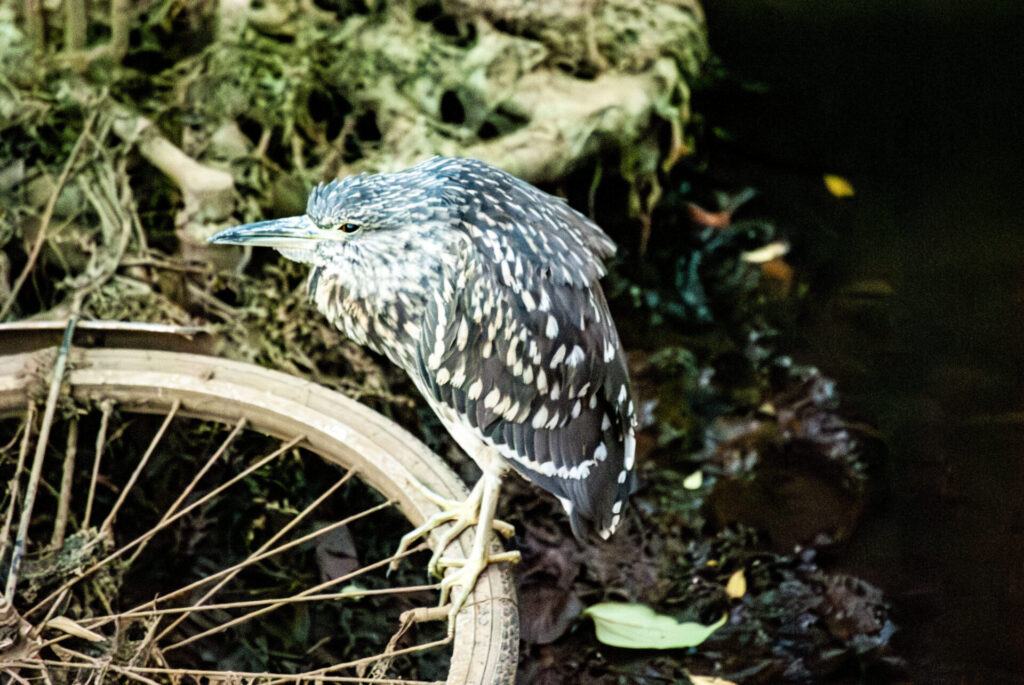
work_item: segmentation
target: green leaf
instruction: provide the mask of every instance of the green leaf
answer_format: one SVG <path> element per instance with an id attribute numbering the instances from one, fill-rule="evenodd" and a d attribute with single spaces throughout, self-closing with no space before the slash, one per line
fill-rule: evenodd
<path id="1" fill-rule="evenodd" d="M 725 623 L 727 618 L 724 614 L 721 620 L 710 626 L 691 622 L 679 622 L 669 616 L 658 614 L 646 605 L 626 603 L 608 602 L 590 606 L 582 614 L 594 620 L 597 640 L 607 645 L 635 649 L 667 649 L 691 647 L 700 644 Z"/>

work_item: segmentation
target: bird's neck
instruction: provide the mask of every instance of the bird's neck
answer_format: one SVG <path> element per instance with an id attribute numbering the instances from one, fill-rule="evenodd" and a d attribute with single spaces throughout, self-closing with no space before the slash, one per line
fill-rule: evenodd
<path id="1" fill-rule="evenodd" d="M 458 246 L 430 240 L 414 241 L 396 240 L 390 245 L 382 245 L 382 240 L 375 240 L 372 250 L 349 249 L 342 261 L 313 267 L 309 282 L 310 298 L 320 311 L 350 339 L 388 357 L 400 367 L 408 368 L 415 363 L 415 349 L 409 342 L 417 340 L 429 299 L 442 285 L 444 273 L 454 267 L 458 252 Z"/>

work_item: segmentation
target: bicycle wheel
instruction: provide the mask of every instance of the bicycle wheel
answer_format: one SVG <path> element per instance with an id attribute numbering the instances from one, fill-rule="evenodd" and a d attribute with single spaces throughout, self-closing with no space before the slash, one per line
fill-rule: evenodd
<path id="1" fill-rule="evenodd" d="M 69 348 L 63 384 L 52 380 L 62 365 L 56 324 L 0 327 L 0 349 L 20 349 L 0 359 L 0 470 L 7 478 L 0 566 L 8 580 L 0 610 L 0 664 L 13 679 L 32 680 L 40 674 L 71 682 L 429 682 L 468 683 L 512 682 L 518 647 L 518 616 L 509 572 L 502 564 L 487 567 L 449 638 L 437 610 L 436 584 L 424 586 L 421 559 L 406 562 L 392 579 L 383 573 L 400 535 L 438 511 L 411 483 L 418 482 L 448 499 L 466 497 L 466 487 L 436 455 L 393 422 L 344 396 L 304 380 L 244 363 L 159 348 L 182 348 L 182 337 L 153 326 L 81 324 L 78 336 L 106 346 Z M 332 483 L 293 505 L 284 494 L 268 508 L 246 496 L 296 492 L 295 479 L 306 485 Z M 446 549 L 445 557 L 464 558 L 472 544 L 466 533 Z M 295 647 L 294 633 L 309 634 L 307 652 Z M 386 623 L 395 631 L 385 645 L 379 632 Z M 314 526 L 326 514 L 334 522 Z"/>

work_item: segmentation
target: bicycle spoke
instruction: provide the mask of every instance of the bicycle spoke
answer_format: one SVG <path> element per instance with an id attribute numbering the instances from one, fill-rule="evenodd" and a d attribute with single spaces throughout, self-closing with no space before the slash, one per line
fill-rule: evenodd
<path id="1" fill-rule="evenodd" d="M 10 529 L 20 492 L 21 473 L 24 469 L 26 459 L 31 443 L 32 428 L 35 418 L 35 405 L 29 405 L 27 414 L 22 426 L 23 434 L 13 478 L 10 482 L 10 498 L 0 535 L 0 563 L 5 558 L 10 542 Z"/>
<path id="2" fill-rule="evenodd" d="M 349 470 L 327 490 L 284 526 L 253 553 L 250 558 L 257 556 L 272 547 L 274 543 L 285 535 L 350 479 L 354 475 L 354 471 Z M 239 565 L 236 570 L 225 575 L 215 586 L 211 588 L 198 600 L 192 606 L 199 607 L 235 577 L 245 566 Z M 187 618 L 187 614 L 175 620 L 160 633 L 158 639 L 164 638 L 183 621 Z"/>
<path id="3" fill-rule="evenodd" d="M 93 465 L 83 520 L 83 529 L 88 529 L 90 524 L 96 486 L 98 480 L 102 454 L 105 448 L 109 421 L 115 404 L 109 399 L 101 402 L 101 421 L 96 441 Z"/>
<path id="4" fill-rule="evenodd" d="M 72 486 L 78 440 L 78 418 L 72 418 L 69 422 L 58 504 L 53 532 L 50 544 L 50 549 L 58 549 L 63 547 L 70 509 Z"/>
<path id="5" fill-rule="evenodd" d="M 268 557 L 312 539 L 327 532 L 349 524 L 393 504 L 389 502 L 383 503 L 318 530 L 252 558 L 243 563 L 247 565 Z M 168 646 L 163 650 L 166 652 L 183 646 L 201 638 L 221 631 L 231 626 L 251 619 L 285 605 L 285 602 L 279 602 L 263 609 L 243 616 L 222 625 Z M 309 588 L 296 596 L 301 597 L 349 580 L 363 573 L 383 567 L 393 559 L 388 558 L 363 567 L 353 572 Z"/>
<path id="6" fill-rule="evenodd" d="M 206 462 L 182 491 L 177 498 L 167 509 L 159 521 L 158 525 L 162 524 L 172 517 L 177 510 L 192 492 L 204 476 L 225 453 L 244 428 L 247 421 L 243 416 L 238 422 L 216 451 L 208 458 Z M 128 561 L 129 565 L 133 564 L 146 547 L 146 542 L 139 545 Z M 180 403 L 176 402 L 172 407 L 172 415 L 180 408 Z M 164 427 L 170 423 L 171 414 L 165 422 Z"/>
<path id="7" fill-rule="evenodd" d="M 451 636 L 432 642 L 396 650 L 388 654 L 381 654 L 341 663 L 288 677 L 294 678 L 298 677 L 305 678 L 319 678 L 327 676 L 334 671 L 370 665 L 382 659 L 421 651 L 447 645 L 452 641 Z M 281 685 L 289 680 L 270 680 L 266 685 Z M 357 682 L 367 682 L 366 678 L 362 677 L 353 680 Z M 398 681 L 404 683 L 409 681 Z"/>
<path id="8" fill-rule="evenodd" d="M 120 557 L 138 545 L 149 540 L 157 533 L 233 485 L 287 451 L 303 440 L 305 436 L 297 436 L 270 454 L 250 466 L 220 486 L 171 517 L 166 519 L 119 549 L 83 570 L 80 574 L 67 581 L 33 606 L 23 614 L 26 618 L 36 613 L 44 606 L 53 600 L 59 593 L 72 587 L 97 570 Z"/>
<path id="9" fill-rule="evenodd" d="M 100 527 L 101 534 L 112 529 L 113 523 L 118 513 L 134 487 L 139 477 L 145 468 L 171 423 L 174 419 L 181 406 L 181 400 L 175 399 L 162 424 L 154 436 L 128 481 L 122 489 L 115 503 Z"/>
<path id="10" fill-rule="evenodd" d="M 209 470 L 226 452 L 247 424 L 247 418 L 241 417 L 219 447 L 196 474 L 190 483 L 185 487 L 180 495 L 168 508 L 165 514 L 161 519 L 161 523 L 171 516 L 187 498 Z"/>
<path id="11" fill-rule="evenodd" d="M 373 683 L 379 685 L 437 685 L 436 681 L 389 678 L 369 680 L 364 677 L 331 675 L 315 671 L 293 674 L 241 671 L 226 672 L 206 669 L 184 669 L 164 667 L 135 667 L 128 671 L 121 667 L 105 663 L 94 657 L 79 653 L 71 653 L 83 661 L 64 661 L 43 659 L 32 663 L 65 668 L 79 668 L 99 671 L 108 668 L 128 676 L 156 675 L 201 677 L 222 679 L 228 676 L 234 679 L 255 679 L 262 685 L 282 685 L 301 682 L 313 679 L 316 683 Z M 432 646 L 442 646 L 450 640 L 443 640 Z M 155 681 L 146 680 L 147 683 Z"/>
<path id="12" fill-rule="evenodd" d="M 378 589 L 359 589 L 320 594 L 308 594 L 301 593 L 284 598 L 275 598 L 218 603 L 214 604 L 194 605 L 162 609 L 135 609 L 125 612 L 102 617 L 102 621 L 109 622 L 117 620 L 153 617 L 196 612 L 218 611 L 242 608 L 276 607 L 289 604 L 350 599 L 368 596 L 378 596 L 406 594 L 427 591 L 435 591 L 439 589 L 439 582 L 427 585 L 393 587 Z M 328 582 L 334 584 L 355 578 L 365 569 Z M 381 564 L 375 564 L 373 568 L 379 568 Z M 311 588 L 305 592 L 309 592 L 317 588 Z M 100 624 L 89 624 L 95 627 Z M 324 585 L 316 586 L 322 589 Z"/>

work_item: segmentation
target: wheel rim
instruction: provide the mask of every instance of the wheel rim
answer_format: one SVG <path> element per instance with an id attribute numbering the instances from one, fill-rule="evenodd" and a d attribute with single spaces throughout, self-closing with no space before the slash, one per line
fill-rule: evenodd
<path id="1" fill-rule="evenodd" d="M 467 490 L 445 464 L 421 443 L 392 422 L 344 396 L 298 378 L 246 364 L 212 357 L 153 349 L 73 348 L 70 352 L 66 384 L 76 401 L 92 403 L 113 402 L 126 411 L 161 414 L 174 409 L 180 416 L 232 426 L 244 416 L 250 428 L 285 441 L 301 436 L 303 446 L 323 459 L 357 472 L 359 478 L 394 503 L 414 526 L 436 512 L 436 507 L 409 484 L 413 478 L 446 498 L 465 497 Z M 480 578 L 467 609 L 460 614 L 455 633 L 447 683 L 511 682 L 518 648 L 518 618 L 510 576 L 504 565 L 493 565 Z M 56 354 L 55 347 L 0 357 L 0 415 L 26 411 L 29 395 Z M 471 547 L 470 535 L 464 535 L 446 551 L 446 556 L 466 555 Z M 150 343 L 160 346 L 162 335 L 154 335 Z"/>

